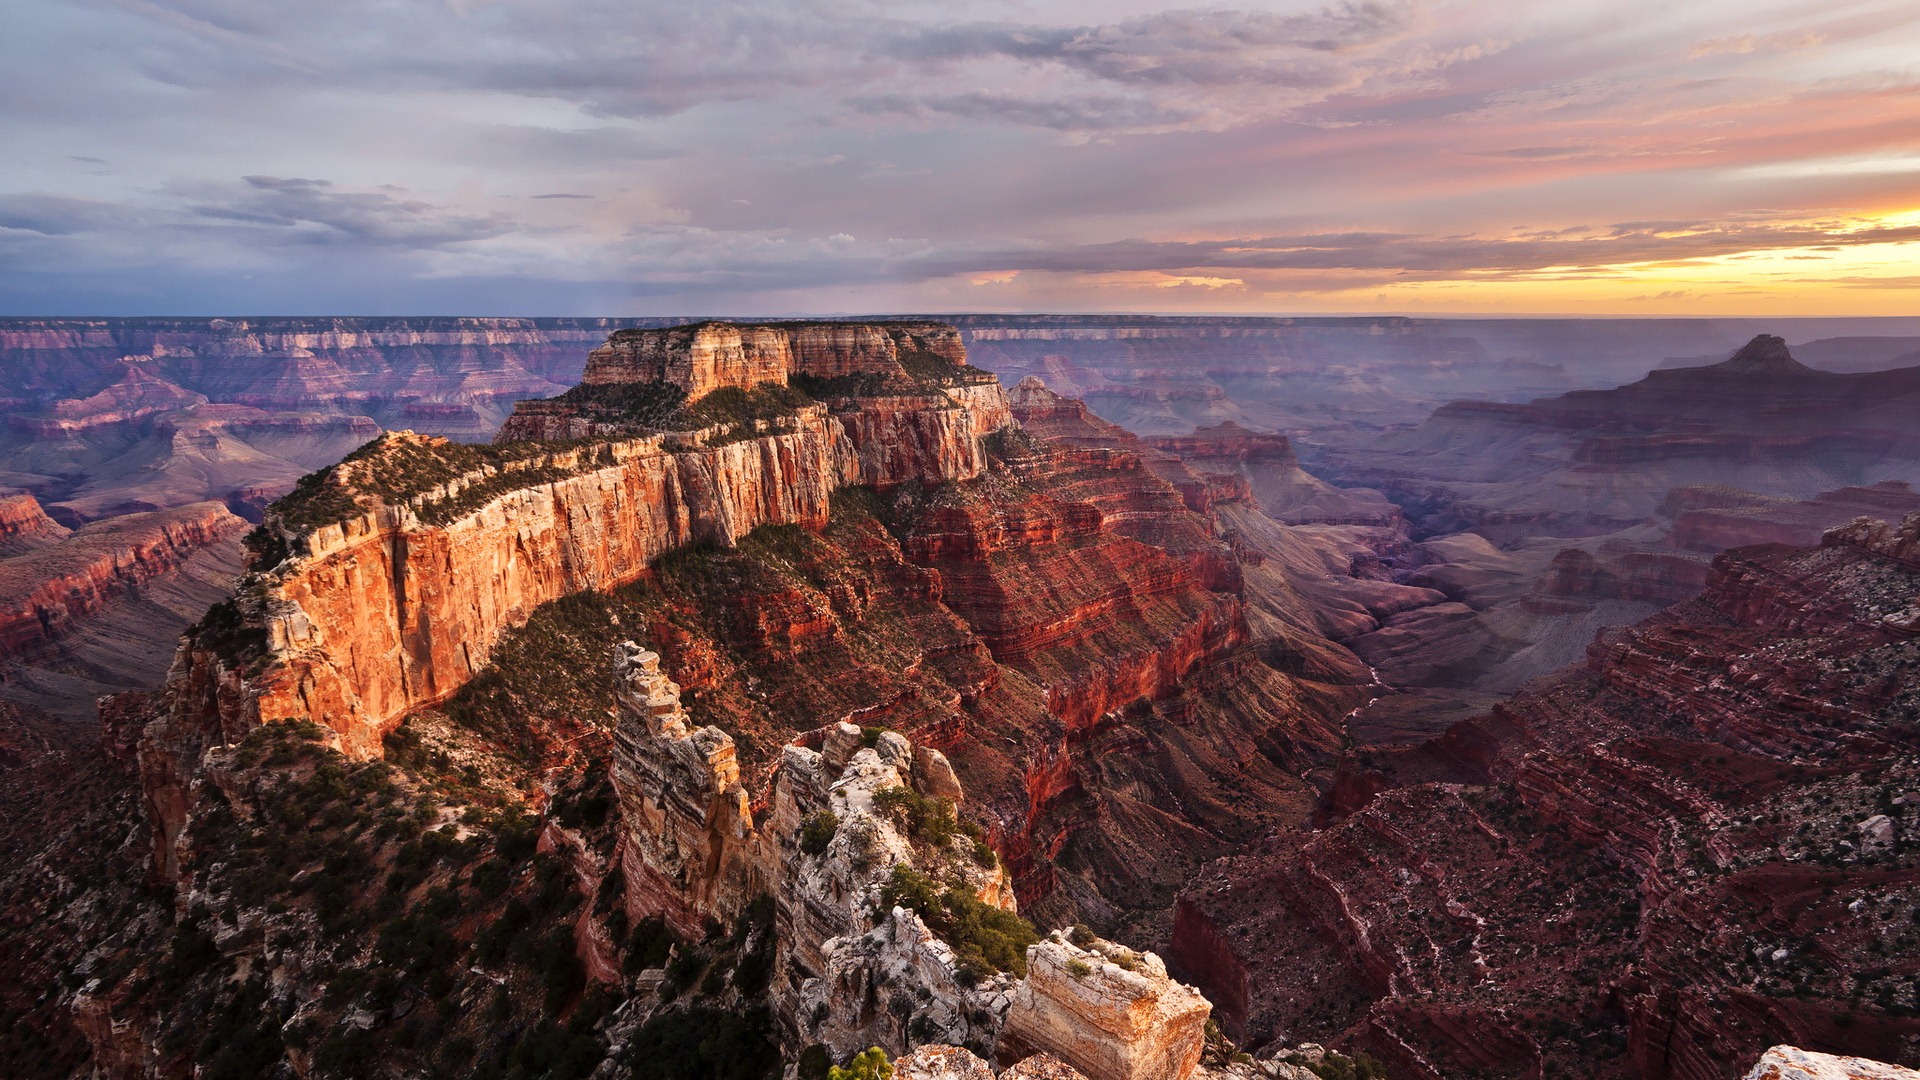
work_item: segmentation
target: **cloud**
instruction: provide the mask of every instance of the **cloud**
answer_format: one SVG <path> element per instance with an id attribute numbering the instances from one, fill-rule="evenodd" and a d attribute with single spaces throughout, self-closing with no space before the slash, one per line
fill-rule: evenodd
<path id="1" fill-rule="evenodd" d="M 948 61 L 996 57 L 1056 65 L 1109 82 L 1149 86 L 1180 85 L 1215 87 L 1235 85 L 1327 89 L 1350 84 L 1354 70 L 1340 56 L 1372 49 L 1403 38 L 1413 26 L 1416 7 L 1413 3 L 1366 0 L 1335 5 L 1302 15 L 1242 10 L 1175 10 L 1115 23 L 1075 26 L 981 23 L 919 31 L 903 36 L 893 48 L 897 54 L 923 60 Z"/>
<path id="2" fill-rule="evenodd" d="M 355 191 L 339 189 L 331 181 L 256 175 L 242 177 L 244 187 L 226 201 L 200 203 L 188 212 L 213 221 L 239 223 L 256 228 L 286 242 L 403 246 L 415 250 L 430 250 L 503 235 L 519 227 L 503 213 L 463 214 L 421 199 L 397 197 L 394 191 Z"/>
<path id="3" fill-rule="evenodd" d="M 1781 32 L 1764 35 L 1745 33 L 1720 37 L 1697 42 L 1689 49 L 1688 58 L 1694 59 L 1723 54 L 1744 55 L 1761 52 L 1799 51 L 1817 47 L 1826 40 L 1826 34 L 1797 32 Z"/>
<path id="4" fill-rule="evenodd" d="M 700 307 L 833 303 L 835 311 L 964 297 L 991 286 L 995 299 L 1211 295 L 1223 304 L 1411 282 L 1611 283 L 1649 265 L 1695 267 L 1753 251 L 1758 272 L 1777 273 L 1796 246 L 1839 250 L 1837 270 L 1882 282 L 1854 264 L 1865 245 L 1907 242 L 1897 225 L 1868 218 L 1911 202 L 1920 13 L 1893 0 L 1753 10 L 1726 0 L 1506 7 L 1411 0 L 1280 0 L 1161 8 L 1070 0 L 971 0 L 933 5 L 874 0 L 573 0 L 348 0 L 292 6 L 236 0 L 18 0 L 0 43 L 9 152 L 0 169 L 0 309 L 68 289 L 86 309 L 96 294 L 191 297 L 191 310 L 219 310 L 235 295 L 289 311 L 318 297 L 447 308 L 454 282 L 523 312 L 531 302 Z M 1625 291 L 1658 296 L 1666 280 Z"/>
<path id="5" fill-rule="evenodd" d="M 111 202 L 39 193 L 23 193 L 0 196 L 0 229 L 39 234 L 43 236 L 68 236 L 112 226 L 125 220 L 126 207 Z"/>
<path id="6" fill-rule="evenodd" d="M 889 94 L 855 99 L 848 104 L 863 113 L 907 116 L 930 122 L 946 116 L 988 123 L 1047 128 L 1067 132 L 1161 129 L 1187 125 L 1205 117 L 1203 109 L 1162 106 L 1147 100 L 1118 96 L 1068 98 L 1020 96 L 999 92 L 979 91 L 954 95 Z"/>

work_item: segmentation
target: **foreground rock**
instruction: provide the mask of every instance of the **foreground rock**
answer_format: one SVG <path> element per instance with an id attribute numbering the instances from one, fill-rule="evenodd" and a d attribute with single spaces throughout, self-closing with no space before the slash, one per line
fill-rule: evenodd
<path id="1" fill-rule="evenodd" d="M 1920 1080 L 1920 1071 L 1854 1057 L 1845 1057 L 1807 1051 L 1792 1046 L 1777 1046 L 1768 1050 L 1746 1075 L 1744 1080 Z"/>
<path id="2" fill-rule="evenodd" d="M 850 723 L 821 732 L 819 748 L 787 746 L 774 777 L 771 807 L 757 820 L 740 785 L 732 741 L 715 727 L 690 730 L 675 685 L 659 673 L 658 656 L 628 642 L 615 655 L 623 717 L 613 785 L 623 807 L 625 896 L 631 918 L 658 916 L 691 935 L 709 920 L 730 924 L 758 895 L 771 894 L 780 930 L 772 1006 L 798 1045 L 821 1043 L 839 1060 L 874 1044 L 898 1053 L 922 1042 L 992 1048 L 1005 1060 L 1052 1052 L 1095 1080 L 1184 1080 L 1199 1062 L 1209 1005 L 1198 993 L 1169 979 L 1159 959 L 1088 937 L 1084 951 L 1058 934 L 1017 956 L 980 952 L 971 940 L 949 943 L 928 927 L 919 888 L 947 889 L 947 909 L 958 903 L 1014 914 L 1013 886 L 992 850 L 950 824 L 959 788 L 943 756 L 888 731 L 871 740 Z M 1017 971 L 993 969 L 1017 958 Z"/>
<path id="3" fill-rule="evenodd" d="M 1029 975 L 1015 994 L 1002 1045 L 1002 1056 L 1019 1057 L 1022 1050 L 1053 1050 L 1070 1058 L 1091 1080 L 1151 1080 L 1188 1077 L 1199 1063 L 1210 1005 L 1197 991 L 1169 979 L 1160 958 L 1151 953 L 1140 953 L 1089 938 L 1084 949 L 1058 931 L 1028 952 Z"/>

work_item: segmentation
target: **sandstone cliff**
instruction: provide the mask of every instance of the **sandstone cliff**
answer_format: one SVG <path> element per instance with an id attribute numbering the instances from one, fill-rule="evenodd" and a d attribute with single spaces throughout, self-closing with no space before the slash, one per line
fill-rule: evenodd
<path id="1" fill-rule="evenodd" d="M 1058 932 L 1029 951 L 1029 973 L 1016 994 L 1007 1021 L 1003 1053 L 1011 1059 L 1027 1051 L 1050 1051 L 1064 1058 L 1092 1080 L 1155 1080 L 1188 1077 L 1199 1063 L 1210 1005 L 1197 991 L 1169 979 L 1160 958 L 1089 938 L 1084 949 Z"/>
<path id="2" fill-rule="evenodd" d="M 948 364 L 963 365 L 967 362 L 958 331 L 948 324 L 923 322 L 861 323 L 810 322 L 781 324 L 703 323 L 680 328 L 622 330 L 590 354 L 580 381 L 587 386 L 644 383 L 672 383 L 694 399 L 723 387 L 750 387 L 766 383 L 787 384 L 795 375 L 827 380 L 852 375 L 901 373 L 903 360 L 926 354 Z"/>
<path id="3" fill-rule="evenodd" d="M 51 544 L 68 535 L 70 531 L 47 516 L 40 504 L 31 494 L 0 495 L 0 558 L 16 556 Z"/>
<path id="4" fill-rule="evenodd" d="M 299 507 L 330 499 L 344 518 L 298 529 L 287 522 L 295 503 L 277 513 L 268 526 L 299 550 L 265 571 L 247 599 L 246 617 L 266 630 L 268 660 L 255 678 L 252 710 L 262 721 L 313 716 L 339 731 L 350 754 L 377 754 L 379 737 L 411 708 L 445 698 L 484 666 L 494 642 L 541 603 L 584 590 L 610 588 L 639 577 L 650 561 L 669 550 L 700 542 L 729 545 L 763 524 L 822 525 L 833 492 L 850 484 L 967 479 L 984 467 L 976 429 L 991 423 L 995 397 L 980 399 L 985 417 L 951 399 L 922 410 L 890 410 L 872 423 L 881 434 L 857 444 L 841 420 L 812 405 L 743 439 L 728 428 L 648 436 L 581 449 L 525 450 L 494 466 L 453 448 L 406 434 L 391 436 L 324 479 Z M 441 481 L 426 491 L 389 502 L 374 491 L 392 474 L 422 475 Z"/>
<path id="5" fill-rule="evenodd" d="M 235 540 L 247 526 L 218 503 L 200 503 L 176 510 L 134 515 L 89 525 L 29 552 L 0 561 L 0 660 L 24 656 L 57 640 L 116 597 L 134 594 L 150 583 L 171 573 L 205 548 Z M 43 525 L 36 530 L 30 517 L 18 536 L 30 529 L 40 538 L 51 535 Z"/>

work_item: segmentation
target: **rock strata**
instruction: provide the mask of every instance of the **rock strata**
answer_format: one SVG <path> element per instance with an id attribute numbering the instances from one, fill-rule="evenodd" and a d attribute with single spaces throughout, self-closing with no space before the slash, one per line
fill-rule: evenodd
<path id="1" fill-rule="evenodd" d="M 1908 795 L 1916 774 L 1910 747 L 1920 721 L 1920 654 L 1901 628 L 1919 585 L 1899 539 L 1920 519 L 1844 527 L 1820 548 L 1755 547 L 1721 554 L 1700 597 L 1595 640 L 1584 667 L 1536 682 L 1488 714 L 1459 722 L 1379 779 L 1387 789 L 1329 828 L 1276 835 L 1268 844 L 1218 864 L 1182 895 L 1170 957 L 1222 1005 L 1222 1026 L 1257 1046 L 1267 1039 L 1343 1039 L 1380 1057 L 1396 1077 L 1575 1075 L 1724 1080 L 1771 1043 L 1784 1042 L 1914 1064 L 1913 957 L 1881 936 L 1911 914 Z"/>
<path id="2" fill-rule="evenodd" d="M 794 376 L 830 379 L 851 375 L 903 373 L 901 358 L 924 354 L 958 366 L 967 363 L 959 332 L 950 325 L 932 322 L 740 324 L 719 322 L 661 329 L 620 330 L 589 355 L 581 380 L 586 386 L 670 382 L 695 399 L 722 387 L 749 388 L 766 383 L 785 384 Z"/>
<path id="3" fill-rule="evenodd" d="M 1002 1043 L 1003 1058 L 1039 1051 L 1054 1053 L 1093 1080 L 1185 1080 L 1199 1064 L 1210 1005 L 1196 990 L 1172 980 L 1158 957 L 1093 939 L 1082 949 L 1058 931 L 1029 950 L 1029 974 L 1015 994 Z"/>
<path id="4" fill-rule="evenodd" d="M 113 599 L 131 594 L 174 571 L 204 549 L 238 538 L 247 525 L 218 503 L 201 503 L 175 510 L 133 515 L 88 525 L 70 534 L 38 528 L 33 535 L 52 541 L 28 553 L 0 561 L 0 660 L 26 655 L 60 639 Z"/>

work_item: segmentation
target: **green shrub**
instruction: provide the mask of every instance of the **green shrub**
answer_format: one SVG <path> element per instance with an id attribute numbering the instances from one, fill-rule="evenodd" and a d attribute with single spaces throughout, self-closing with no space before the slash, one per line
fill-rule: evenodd
<path id="1" fill-rule="evenodd" d="M 767 383 L 749 389 L 728 386 L 715 389 L 683 407 L 675 425 L 690 429 L 745 426 L 757 421 L 771 421 L 795 416 L 801 407 L 813 403 L 805 394 L 784 385 Z"/>
<path id="2" fill-rule="evenodd" d="M 823 810 L 808 817 L 802 825 L 799 844 L 802 851 L 811 856 L 823 855 L 839 827 L 839 819 L 831 810 Z"/>
<path id="3" fill-rule="evenodd" d="M 1305 1066 L 1322 1080 L 1387 1080 L 1387 1073 L 1383 1065 L 1365 1053 L 1359 1053 L 1351 1057 L 1330 1050 L 1322 1061 Z"/>
<path id="4" fill-rule="evenodd" d="M 764 1006 L 741 1013 L 698 1007 L 656 1014 L 636 1031 L 628 1044 L 627 1063 L 635 1080 L 767 1080 L 780 1074 L 781 1062 L 770 1035 L 773 1020 Z"/>
<path id="5" fill-rule="evenodd" d="M 1026 950 L 1039 939 L 1033 925 L 1014 913 L 988 905 L 968 889 L 943 885 L 904 864 L 895 864 L 890 881 L 882 888 L 881 903 L 884 909 L 898 906 L 915 912 L 939 938 L 951 946 L 964 969 L 1009 972 L 1022 977 L 1026 974 Z"/>
<path id="6" fill-rule="evenodd" d="M 829 1080 L 890 1080 L 894 1075 L 894 1070 L 888 1056 L 882 1048 L 875 1046 L 854 1056 L 846 1068 L 834 1067 L 828 1071 Z"/>
<path id="7" fill-rule="evenodd" d="M 641 427 L 663 427 L 685 404 L 685 390 L 667 381 L 645 383 L 579 384 L 551 400 L 568 404 L 586 416 L 606 422 L 630 424 Z"/>
<path id="8" fill-rule="evenodd" d="M 985 830 L 976 823 L 959 821 L 956 816 L 954 803 L 950 800 L 926 797 L 906 785 L 885 788 L 874 795 L 874 806 L 904 829 L 907 836 L 917 842 L 937 847 L 951 843 L 958 834 L 970 840 L 969 853 L 980 865 L 991 867 L 996 863 L 991 847 L 985 843 Z"/>

